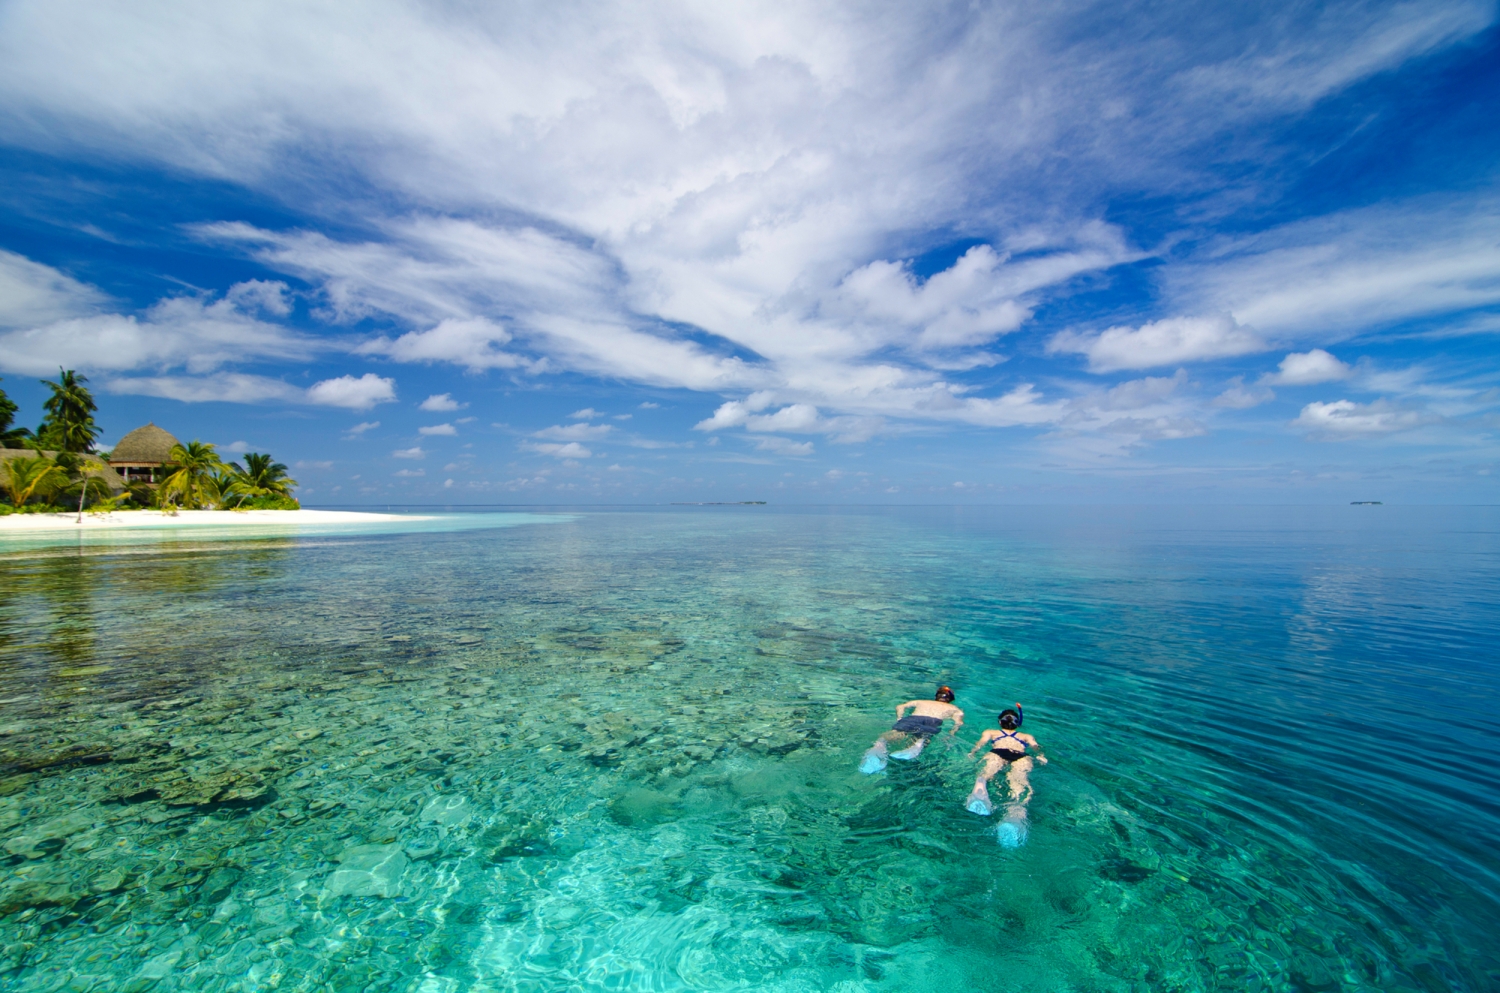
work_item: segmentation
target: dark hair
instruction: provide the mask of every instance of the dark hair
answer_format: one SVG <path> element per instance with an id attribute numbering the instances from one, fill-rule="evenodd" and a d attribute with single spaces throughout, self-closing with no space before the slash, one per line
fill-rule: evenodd
<path id="1" fill-rule="evenodd" d="M 938 688 L 934 698 L 941 702 L 951 703 L 955 698 L 953 690 L 949 687 L 945 685 Z"/>
<path id="2" fill-rule="evenodd" d="M 1021 722 L 1021 717 L 1015 710 L 1007 708 L 1006 710 L 1002 711 L 998 718 L 1000 726 L 1003 730 L 1014 730 L 1020 726 Z"/>

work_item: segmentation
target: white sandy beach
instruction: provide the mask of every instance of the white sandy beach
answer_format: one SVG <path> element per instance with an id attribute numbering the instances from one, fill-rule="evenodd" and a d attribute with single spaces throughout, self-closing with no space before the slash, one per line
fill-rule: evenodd
<path id="1" fill-rule="evenodd" d="M 94 530 L 172 528 L 205 526 L 226 527 L 241 526 L 362 524 L 433 519 L 429 517 L 362 512 L 303 510 L 258 510 L 236 511 L 183 510 L 174 515 L 152 510 L 117 511 L 103 514 L 84 513 L 82 523 L 77 523 L 77 513 L 47 514 L 13 514 L 0 517 L 0 535 L 47 530 Z"/>

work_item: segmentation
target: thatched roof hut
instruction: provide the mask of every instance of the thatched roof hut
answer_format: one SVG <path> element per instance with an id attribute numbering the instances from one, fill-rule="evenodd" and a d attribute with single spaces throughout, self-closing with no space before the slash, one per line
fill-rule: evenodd
<path id="1" fill-rule="evenodd" d="M 161 481 L 164 467 L 171 461 L 170 453 L 173 447 L 181 443 L 173 435 L 152 423 L 127 433 L 113 449 L 109 459 L 110 464 L 126 481 L 153 484 Z"/>
<path id="2" fill-rule="evenodd" d="M 170 462 L 171 449 L 181 443 L 173 435 L 152 423 L 127 433 L 113 449 L 110 455 L 110 465 L 136 465 L 157 467 Z"/>

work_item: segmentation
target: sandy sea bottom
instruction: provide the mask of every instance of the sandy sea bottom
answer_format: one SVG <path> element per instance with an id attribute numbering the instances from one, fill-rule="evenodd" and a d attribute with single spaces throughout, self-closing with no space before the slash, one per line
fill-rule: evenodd
<path id="1" fill-rule="evenodd" d="M 380 533 L 22 548 L 0 558 L 0 986 L 15 990 L 1071 990 L 1482 990 L 1500 987 L 1495 650 L 1500 567 L 1497 511 L 1302 510 L 782 512 L 730 508 L 428 523 Z M 892 706 L 950 682 L 969 714 L 964 747 L 1016 698 L 1054 762 L 1036 773 L 1028 843 L 1002 849 L 992 821 L 963 810 L 974 765 L 943 747 L 873 777 L 855 771 L 862 750 L 890 723 Z M 1394 761 L 1383 739 L 1395 714 L 1420 761 Z"/>

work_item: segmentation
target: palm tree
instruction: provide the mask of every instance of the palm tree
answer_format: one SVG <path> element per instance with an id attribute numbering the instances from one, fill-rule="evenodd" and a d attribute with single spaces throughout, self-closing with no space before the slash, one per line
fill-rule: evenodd
<path id="1" fill-rule="evenodd" d="M 72 370 L 60 370 L 59 382 L 40 381 L 52 390 L 52 395 L 42 404 L 47 413 L 37 432 L 37 437 L 42 447 L 58 451 L 81 452 L 90 451 L 99 432 L 92 415 L 97 409 L 90 391 L 83 384 L 87 382 L 87 377 L 78 375 Z"/>
<path id="2" fill-rule="evenodd" d="M 70 452 L 63 451 L 58 453 L 54 460 L 56 467 L 65 474 L 66 484 L 57 488 L 56 494 L 66 497 L 70 502 L 75 493 L 78 499 L 77 510 L 77 522 L 82 524 L 82 516 L 87 498 L 91 495 L 97 499 L 110 497 L 108 486 L 97 476 L 99 465 L 91 460 Z"/>
<path id="3" fill-rule="evenodd" d="M 170 451 L 170 466 L 176 470 L 162 482 L 159 491 L 161 502 L 166 503 L 180 501 L 183 507 L 194 508 L 217 503 L 222 497 L 215 477 L 228 468 L 218 456 L 214 445 L 195 440 L 185 445 L 177 444 Z"/>
<path id="4" fill-rule="evenodd" d="M 70 482 L 67 473 L 50 458 L 40 453 L 34 457 L 19 457 L 6 459 L 3 464 L 4 474 L 0 479 L 14 506 L 20 508 L 36 498 L 48 498 Z"/>
<path id="5" fill-rule="evenodd" d="M 299 484 L 287 475 L 287 466 L 273 461 L 271 454 L 253 453 L 246 453 L 243 474 L 250 487 L 257 491 L 255 495 L 272 495 L 284 497 L 291 497 L 291 488 Z"/>
<path id="6" fill-rule="evenodd" d="M 231 462 L 223 465 L 221 469 L 215 472 L 213 479 L 214 485 L 218 491 L 220 502 L 225 503 L 232 497 L 237 497 L 236 508 L 248 497 L 258 495 L 248 483 L 244 474 L 244 469 L 237 463 Z"/>
<path id="7" fill-rule="evenodd" d="M 0 390 L 0 448 L 18 449 L 26 447 L 27 439 L 32 438 L 30 429 L 23 427 L 12 427 L 14 416 L 19 408 L 17 404 L 8 397 L 3 390 Z"/>

